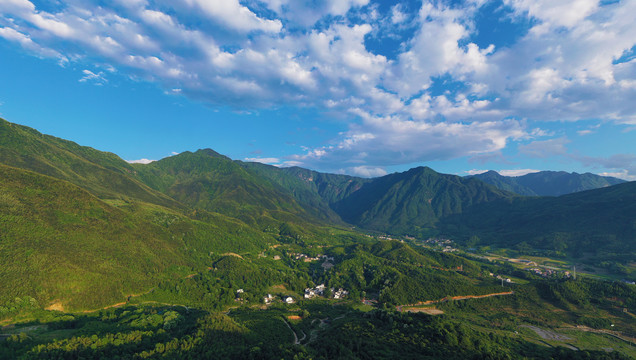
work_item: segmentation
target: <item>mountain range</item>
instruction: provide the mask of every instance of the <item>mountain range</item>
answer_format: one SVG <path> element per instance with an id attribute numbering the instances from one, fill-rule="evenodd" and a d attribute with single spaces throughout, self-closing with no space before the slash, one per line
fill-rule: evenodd
<path id="1" fill-rule="evenodd" d="M 543 171 L 531 173 L 521 176 L 514 177 L 510 176 L 503 176 L 495 171 L 491 171 L 471 176 L 500 189 L 526 196 L 558 196 L 583 191 L 596 189 L 623 183 L 625 180 L 607 176 L 600 176 L 595 174 L 589 173 L 580 174 L 576 173 L 569 173 L 562 171 Z"/>
<path id="2" fill-rule="evenodd" d="M 40 133 L 34 129 L 0 120 L 0 277 L 2 300 L 28 293 L 47 300 L 70 299 L 66 306 L 77 304 L 99 305 L 132 293 L 158 279 L 176 277 L 206 266 L 206 254 L 265 249 L 281 242 L 300 242 L 309 237 L 327 238 L 336 231 L 347 232 L 352 226 L 362 231 L 424 238 L 432 236 L 450 237 L 460 243 L 479 237 L 479 245 L 494 245 L 526 251 L 538 250 L 558 254 L 591 255 L 601 259 L 633 259 L 636 252 L 636 182 L 610 186 L 614 180 L 585 174 L 545 173 L 511 179 L 488 173 L 472 177 L 441 174 L 425 166 L 372 179 L 322 173 L 296 167 L 284 168 L 232 160 L 210 149 L 187 152 L 147 164 L 130 164 L 117 156 Z M 551 190 L 553 194 L 594 185 L 602 188 L 556 197 L 521 197 L 522 186 L 538 194 Z M 498 179 L 494 187 L 483 178 Z"/>

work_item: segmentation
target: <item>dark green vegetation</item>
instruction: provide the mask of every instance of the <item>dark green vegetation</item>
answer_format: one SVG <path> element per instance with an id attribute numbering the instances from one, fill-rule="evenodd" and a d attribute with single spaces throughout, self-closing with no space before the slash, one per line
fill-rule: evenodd
<path id="1" fill-rule="evenodd" d="M 558 196 L 583 191 L 597 189 L 626 182 L 617 178 L 596 175 L 589 173 L 580 174 L 576 173 L 569 173 L 561 171 L 544 171 L 532 173 L 517 177 L 503 176 L 492 170 L 481 174 L 471 176 L 496 187 L 503 190 L 526 196 Z"/>
<path id="2" fill-rule="evenodd" d="M 298 248 L 290 244 L 274 252 L 283 258 L 277 261 L 270 258 L 273 253 L 250 259 L 222 255 L 211 269 L 183 279 L 162 283 L 155 291 L 135 299 L 125 306 L 84 313 L 63 313 L 38 310 L 32 300 L 26 299 L 11 305 L 23 314 L 2 330 L 6 337 L 0 344 L 0 358 L 14 359 L 123 358 L 179 359 L 274 358 L 319 359 L 437 358 L 542 359 L 627 359 L 636 354 L 627 341 L 612 336 L 628 336 L 636 330 L 632 315 L 621 310 L 636 306 L 636 288 L 624 284 L 587 280 L 556 279 L 552 280 L 535 279 L 528 273 L 514 274 L 528 279 L 527 285 L 508 284 L 503 290 L 488 271 L 516 271 L 511 268 L 488 263 L 481 263 L 396 242 L 362 241 L 320 249 L 334 258 L 335 266 L 327 271 L 294 257 Z M 515 292 L 504 296 L 442 302 L 434 304 L 444 314 L 433 316 L 415 312 L 399 312 L 392 306 L 397 303 L 434 300 L 453 295 L 482 294 L 502 292 Z M 301 290 L 319 280 L 335 287 L 347 285 L 351 293 L 345 300 L 310 299 L 300 300 Z M 379 294 L 377 308 L 360 304 L 359 297 L 372 298 Z M 262 305 L 261 296 L 272 292 L 276 298 L 270 305 Z M 296 304 L 285 304 L 279 299 L 288 295 L 296 297 Z M 555 336 L 545 338 L 534 333 L 533 328 Z M 420 281 L 404 282 L 414 276 Z M 245 291 L 237 295 L 238 287 Z"/>
<path id="3" fill-rule="evenodd" d="M 545 254 L 553 256 L 569 255 L 626 276 L 634 278 L 633 270 L 630 265 L 636 258 L 636 183 L 631 182 L 605 188 L 566 195 L 556 198 L 516 198 L 509 200 L 476 205 L 463 214 L 448 217 L 443 224 L 448 233 L 463 234 L 465 240 L 475 234 L 482 239 L 488 239 L 487 243 L 515 249 L 524 254 Z"/>
<path id="4" fill-rule="evenodd" d="M 516 253 L 568 255 L 628 278 L 633 275 L 636 190 L 631 183 L 554 198 L 525 198 L 481 182 L 420 168 L 375 179 L 366 179 L 234 161 L 211 150 L 188 152 L 146 165 L 131 165 L 115 156 L 0 120 L 0 327 L 0 358 L 426 358 L 620 358 L 631 353 L 624 340 L 593 332 L 615 330 L 618 337 L 634 336 L 635 286 L 588 280 L 570 281 L 561 274 L 546 280 L 514 267 L 435 251 L 415 245 L 430 236 L 444 236 L 473 247 L 495 244 Z M 549 331 L 568 332 L 571 342 L 544 340 L 528 326 L 551 327 Z M 304 301 L 304 289 L 326 284 L 325 295 Z M 402 313 L 395 310 L 431 311 L 432 305 L 445 314 Z M 414 236 L 405 242 L 387 240 L 385 234 Z M 503 289 L 496 275 L 515 279 Z M 343 299 L 332 298 L 342 288 L 348 292 Z M 268 305 L 262 302 L 267 293 L 273 296 Z M 285 297 L 293 297 L 294 304 L 284 304 Z M 558 346 L 575 346 L 577 352 Z"/>

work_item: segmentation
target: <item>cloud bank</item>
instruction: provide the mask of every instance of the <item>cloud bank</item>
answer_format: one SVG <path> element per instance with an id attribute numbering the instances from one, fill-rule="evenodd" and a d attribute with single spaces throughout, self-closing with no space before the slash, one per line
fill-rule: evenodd
<path id="1" fill-rule="evenodd" d="M 493 3 L 478 0 L 402 2 L 390 7 L 367 0 L 330 0 L 321 2 L 281 0 L 119 0 L 98 4 L 80 0 L 69 0 L 39 4 L 28 0 L 7 0 L 0 2 L 0 37 L 38 56 L 82 64 L 101 63 L 122 74 L 155 82 L 167 92 L 209 103 L 243 109 L 272 108 L 290 106 L 310 107 L 335 116 L 349 124 L 348 130 L 334 137 L 330 145 L 314 148 L 285 159 L 289 163 L 335 171 L 345 164 L 345 172 L 372 175 L 382 173 L 385 166 L 469 156 L 476 159 L 498 154 L 514 141 L 534 140 L 519 150 L 534 157 L 566 150 L 566 139 L 526 128 L 527 121 L 575 121 L 591 119 L 619 124 L 636 125 L 636 22 L 632 21 L 636 8 L 635 1 L 604 2 L 597 0 L 550 1 L 508 0 Z M 108 83 L 103 72 L 84 69 L 80 81 L 103 85 Z M 479 37 L 493 27 L 509 31 L 514 37 Z M 493 13 L 496 20 L 480 21 Z"/>

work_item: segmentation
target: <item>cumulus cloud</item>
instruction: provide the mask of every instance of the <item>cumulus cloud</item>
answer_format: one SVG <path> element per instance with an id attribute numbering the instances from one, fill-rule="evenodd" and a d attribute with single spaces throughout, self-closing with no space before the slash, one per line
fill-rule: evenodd
<path id="1" fill-rule="evenodd" d="M 282 162 L 338 170 L 340 161 L 349 164 L 346 171 L 376 173 L 385 166 L 466 156 L 475 161 L 506 161 L 500 153 L 510 142 L 543 135 L 525 128 L 524 118 L 535 121 L 574 121 L 598 118 L 606 123 L 636 124 L 636 59 L 629 55 L 636 45 L 635 1 L 603 2 L 596 0 L 549 1 L 505 0 L 501 8 L 508 13 L 513 24 L 529 23 L 530 28 L 505 47 L 473 40 L 479 29 L 475 19 L 486 1 L 467 1 L 453 5 L 440 1 L 423 0 L 416 12 L 402 4 L 383 9 L 371 0 L 294 1 L 290 0 L 241 1 L 237 0 L 117 1 L 98 5 L 80 1 L 61 1 L 45 10 L 29 0 L 0 1 L 0 38 L 18 45 L 35 55 L 80 63 L 83 68 L 90 68 L 92 59 L 122 74 L 155 82 L 169 94 L 179 94 L 217 106 L 221 105 L 247 111 L 284 106 L 314 107 L 349 123 L 349 129 L 335 136 L 329 144 L 286 159 Z M 567 138 L 537 141 L 518 147 L 521 153 L 536 157 L 566 154 Z M 388 54 L 383 47 L 371 47 L 369 41 L 385 30 L 395 38 L 395 53 Z M 82 80 L 105 84 L 105 74 L 84 69 Z M 453 85 L 440 92 L 440 78 Z M 580 136 L 594 129 L 583 129 Z"/>
<path id="2" fill-rule="evenodd" d="M 526 136 L 521 124 L 513 120 L 485 122 L 476 122 L 467 124 L 438 122 L 417 121 L 396 117 L 378 117 L 357 110 L 363 122 L 347 132 L 337 144 L 308 150 L 305 154 L 298 155 L 293 159 L 308 165 L 324 168 L 332 164 L 349 164 L 386 166 L 423 161 L 443 160 L 497 151 L 503 149 L 508 141 Z"/>
<path id="3" fill-rule="evenodd" d="M 526 174 L 540 172 L 540 170 L 532 169 L 508 169 L 506 170 L 499 170 L 497 171 L 500 175 L 505 176 L 516 177 L 526 175 Z"/>
<path id="4" fill-rule="evenodd" d="M 133 160 L 125 160 L 129 163 L 134 164 L 148 164 L 153 162 L 157 160 L 153 160 L 142 158 L 143 159 Z"/>
<path id="5" fill-rule="evenodd" d="M 249 162 L 256 162 L 265 164 L 269 164 L 271 165 L 280 163 L 280 159 L 278 158 L 271 157 L 267 158 L 261 158 L 258 157 L 254 158 L 244 158 L 244 161 Z"/>
<path id="6" fill-rule="evenodd" d="M 379 167 L 359 166 L 348 168 L 345 172 L 356 176 L 368 178 L 384 176 L 388 172 L 384 169 Z"/>

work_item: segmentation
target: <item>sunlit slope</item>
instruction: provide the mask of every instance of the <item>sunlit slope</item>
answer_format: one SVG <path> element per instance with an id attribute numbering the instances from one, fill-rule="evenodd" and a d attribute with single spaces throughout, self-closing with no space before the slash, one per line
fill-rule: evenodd
<path id="1" fill-rule="evenodd" d="M 200 212 L 189 218 L 163 207 L 140 202 L 104 201 L 71 183 L 29 171 L 0 165 L 0 302 L 19 296 L 33 296 L 44 305 L 58 301 L 68 308 L 91 308 L 125 300 L 126 295 L 149 289 L 162 278 L 176 276 L 175 268 L 200 268 L 210 265 L 206 261 L 209 251 L 257 251 L 265 247 L 268 240 L 266 236 L 235 220 L 213 213 Z"/>
<path id="2" fill-rule="evenodd" d="M 134 169 L 126 162 L 114 154 L 100 151 L 87 147 L 81 146 L 73 142 L 42 134 L 35 130 L 28 127 L 10 123 L 0 118 L 0 163 L 7 165 L 32 171 L 68 181 L 85 189 L 101 198 L 120 198 L 127 197 L 141 200 L 147 202 L 172 207 L 180 207 L 178 203 L 161 193 L 154 191 L 131 177 L 134 173 Z"/>
<path id="3" fill-rule="evenodd" d="M 216 212 L 240 219 L 246 223 L 261 228 L 283 222 L 290 222 L 303 224 L 320 223 L 319 218 L 303 208 L 286 189 L 276 185 L 267 179 L 243 167 L 238 163 L 209 149 L 193 152 L 186 152 L 145 165 L 135 165 L 137 177 L 149 186 L 189 206 Z"/>

